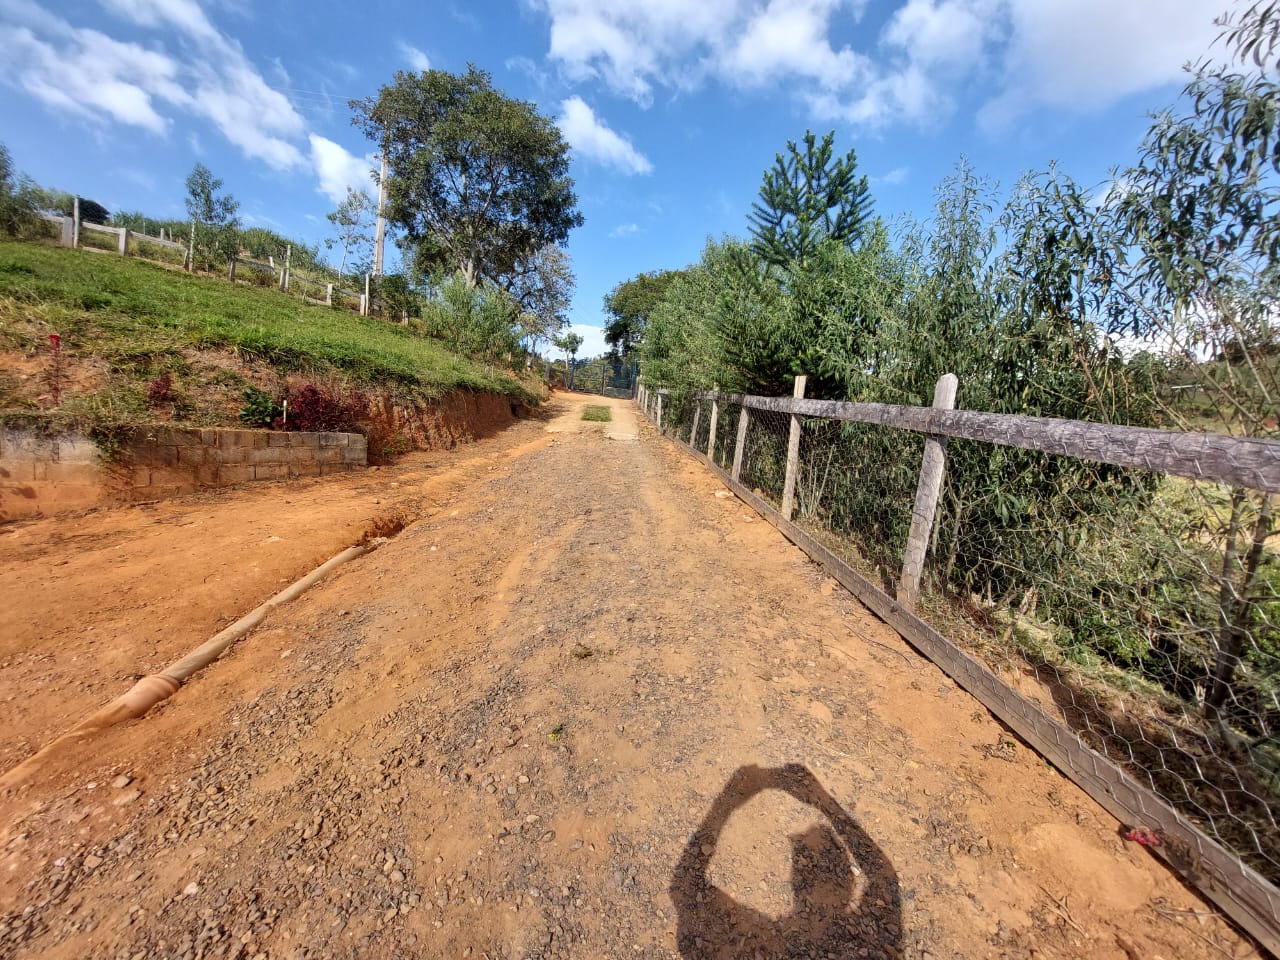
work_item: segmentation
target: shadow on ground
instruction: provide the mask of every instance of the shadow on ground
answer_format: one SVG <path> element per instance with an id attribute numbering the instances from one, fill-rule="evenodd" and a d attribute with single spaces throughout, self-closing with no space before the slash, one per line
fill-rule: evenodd
<path id="1" fill-rule="evenodd" d="M 803 765 L 791 764 L 779 768 L 741 767 L 734 773 L 687 845 L 674 872 L 670 891 L 677 913 L 677 946 L 685 960 L 720 960 L 724 958 L 787 958 L 834 956 L 883 957 L 898 944 L 901 932 L 901 907 L 897 872 L 878 846 Z M 740 903 L 710 882 L 707 871 L 729 817 L 757 794 L 776 789 L 817 810 L 826 821 L 790 837 L 792 854 L 793 911 L 776 920 Z"/>

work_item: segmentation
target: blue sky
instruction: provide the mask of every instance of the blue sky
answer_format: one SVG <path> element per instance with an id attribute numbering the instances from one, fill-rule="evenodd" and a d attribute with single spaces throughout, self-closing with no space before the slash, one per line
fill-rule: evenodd
<path id="1" fill-rule="evenodd" d="M 0 136 L 20 168 L 41 183 L 98 200 L 110 209 L 136 209 L 159 216 L 182 217 L 183 181 L 196 161 L 205 162 L 241 202 L 242 220 L 315 242 L 327 235 L 324 217 L 349 184 L 367 185 L 371 148 L 351 125 L 346 99 L 372 94 L 399 69 L 483 67 L 509 95 L 534 101 L 559 122 L 574 151 L 573 174 L 586 224 L 568 244 L 579 281 L 571 318 L 587 339 L 582 356 L 601 352 L 602 297 L 617 283 L 643 270 L 678 267 L 696 260 L 707 237 L 742 233 L 763 171 L 790 138 L 835 129 L 839 149 L 856 148 L 879 214 L 928 216 L 936 183 L 965 155 L 980 173 L 1009 186 L 1023 173 L 1053 162 L 1085 184 L 1103 183 L 1112 167 L 1133 159 L 1149 114 L 1173 101 L 1183 80 L 1182 65 L 1205 54 L 1219 32 L 1213 17 L 1241 5 L 1222 0 L 550 0 L 338 3 L 331 0 L 57 0 L 0 0 Z"/>

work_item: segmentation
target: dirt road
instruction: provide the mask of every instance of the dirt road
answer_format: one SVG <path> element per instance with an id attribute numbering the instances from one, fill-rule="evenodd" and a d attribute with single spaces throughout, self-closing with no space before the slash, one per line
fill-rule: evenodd
<path id="1" fill-rule="evenodd" d="M 6 595 L 0 722 L 24 736 L 9 763 L 144 672 L 199 641 L 347 541 L 381 511 L 403 510 L 419 518 L 383 547 L 337 571 L 148 716 L 64 754 L 0 808 L 0 956 L 33 957 L 680 957 L 1246 957 L 1250 949 L 1143 851 L 1118 839 L 1116 823 L 1029 751 L 682 453 L 614 404 L 613 424 L 583 424 L 580 398 L 557 398 L 552 422 L 523 422 L 498 439 L 352 482 L 281 486 L 154 508 L 168 536 L 144 537 L 136 510 L 87 517 L 88 535 L 54 524 L 0 540 L 12 572 L 39 566 L 67 601 L 33 586 Z M 23 703 L 13 681 L 46 676 L 63 683 L 52 698 Z M 127 558 L 116 597 L 101 578 L 108 548 Z M 100 536 L 94 562 L 73 559 L 83 535 Z M 84 662 L 109 664 L 87 691 L 78 685 Z M 189 521 L 196 516 L 216 542 L 201 549 Z M 95 642 L 74 627 L 78 615 L 99 626 Z"/>

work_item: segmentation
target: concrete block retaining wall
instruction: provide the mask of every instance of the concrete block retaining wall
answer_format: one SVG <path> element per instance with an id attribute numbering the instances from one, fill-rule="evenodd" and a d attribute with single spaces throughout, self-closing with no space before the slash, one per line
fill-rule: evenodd
<path id="1" fill-rule="evenodd" d="M 297 433 L 237 430 L 159 427 L 130 435 L 108 460 L 88 437 L 80 435 L 45 437 L 23 430 L 0 430 L 0 521 L 73 510 L 115 500 L 148 500 L 253 481 L 323 476 L 366 467 L 367 451 L 365 436 L 347 433 Z"/>

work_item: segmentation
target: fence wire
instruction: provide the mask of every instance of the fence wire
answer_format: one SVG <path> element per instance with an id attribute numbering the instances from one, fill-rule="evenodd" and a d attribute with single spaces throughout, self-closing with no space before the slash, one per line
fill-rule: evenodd
<path id="1" fill-rule="evenodd" d="M 946 470 L 917 615 L 983 661 L 1008 682 L 1274 884 L 1280 884 L 1280 578 L 1280 554 L 1271 536 L 1273 496 L 1251 490 L 955 438 L 948 443 Z M 919 433 L 876 425 L 803 417 L 795 485 L 794 520 L 849 564 L 893 594 L 901 574 L 925 440 Z M 776 508 L 782 503 L 791 415 L 751 408 L 739 480 Z M 732 470 L 741 406 L 721 401 L 712 460 L 726 471 Z M 664 408 L 665 432 L 689 443 L 695 405 L 688 401 Z M 702 401 L 693 445 L 705 455 L 710 434 L 710 401 Z"/>

